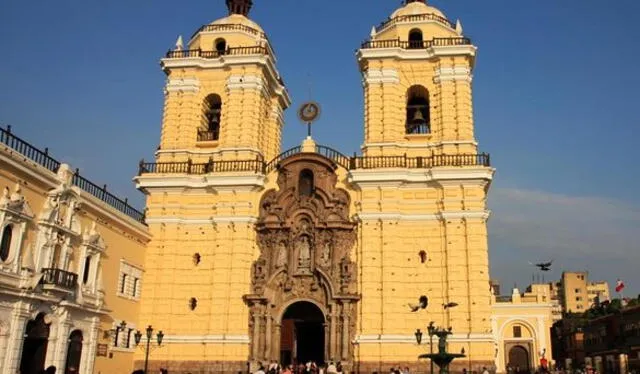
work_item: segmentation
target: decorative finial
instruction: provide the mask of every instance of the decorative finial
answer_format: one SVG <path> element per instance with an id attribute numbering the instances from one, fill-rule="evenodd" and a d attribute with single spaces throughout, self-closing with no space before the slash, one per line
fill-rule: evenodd
<path id="1" fill-rule="evenodd" d="M 177 51 L 181 51 L 184 49 L 184 45 L 182 35 L 179 35 L 179 36 L 176 42 L 175 49 Z"/>
<path id="2" fill-rule="evenodd" d="M 370 36 L 372 39 L 375 38 L 375 37 L 377 33 L 375 26 L 373 26 L 370 33 Z"/>
<path id="3" fill-rule="evenodd" d="M 247 17 L 253 5 L 253 0 L 226 0 L 226 4 L 228 8 L 230 15 L 237 14 Z"/>
<path id="4" fill-rule="evenodd" d="M 455 27 L 456 32 L 460 35 L 462 35 L 463 31 L 463 28 L 460 20 L 458 19 L 456 23 L 456 29 Z"/>

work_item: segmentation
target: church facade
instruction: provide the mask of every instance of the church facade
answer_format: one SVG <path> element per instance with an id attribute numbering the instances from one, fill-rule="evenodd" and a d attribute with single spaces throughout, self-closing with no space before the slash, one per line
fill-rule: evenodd
<path id="1" fill-rule="evenodd" d="M 167 76 L 161 140 L 155 162 L 141 162 L 136 184 L 147 196 L 147 223 L 152 238 L 147 247 L 139 323 L 165 331 L 163 345 L 152 352 L 149 368 L 165 367 L 172 373 L 202 372 L 235 373 L 269 362 L 339 361 L 348 372 L 380 372 L 396 365 L 409 366 L 413 372 L 424 372 L 429 366 L 416 358 L 430 348 L 416 344 L 415 331 L 432 321 L 441 328 L 451 328 L 448 351 L 466 353 L 451 369 L 494 367 L 498 350 L 491 323 L 486 196 L 494 174 L 488 155 L 480 152 L 474 133 L 472 98 L 472 76 L 477 48 L 464 35 L 460 22 L 453 23 L 423 0 L 407 0 L 384 23 L 373 29 L 356 54 L 364 88 L 364 139 L 361 156 L 348 157 L 307 137 L 300 147 L 282 151 L 283 113 L 292 102 L 277 68 L 274 52 L 263 29 L 249 18 L 251 0 L 226 0 L 230 15 L 201 27 L 184 46 L 181 40 L 161 61 Z M 413 313 L 410 308 L 424 295 L 430 305 Z M 135 367 L 143 366 L 144 353 L 137 353 Z"/>

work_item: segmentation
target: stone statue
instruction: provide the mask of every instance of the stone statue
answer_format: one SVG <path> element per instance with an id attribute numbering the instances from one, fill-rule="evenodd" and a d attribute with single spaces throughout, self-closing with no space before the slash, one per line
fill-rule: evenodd
<path id="1" fill-rule="evenodd" d="M 435 330 L 435 334 L 438 338 L 438 352 L 441 354 L 446 353 L 447 336 L 452 334 L 451 330 L 441 329 Z"/>
<path id="2" fill-rule="evenodd" d="M 284 241 L 281 241 L 278 245 L 276 255 L 277 253 L 276 262 L 275 264 L 277 269 L 281 268 L 286 266 L 287 262 L 287 250 L 286 245 Z"/>
<path id="3" fill-rule="evenodd" d="M 329 265 L 331 249 L 331 242 L 327 240 L 324 244 L 323 249 L 321 253 L 321 256 L 320 261 L 323 266 L 327 266 Z"/>
<path id="4" fill-rule="evenodd" d="M 308 269 L 310 266 L 310 244 L 308 236 L 302 236 L 298 239 L 297 243 L 298 263 L 298 267 L 301 269 Z"/>

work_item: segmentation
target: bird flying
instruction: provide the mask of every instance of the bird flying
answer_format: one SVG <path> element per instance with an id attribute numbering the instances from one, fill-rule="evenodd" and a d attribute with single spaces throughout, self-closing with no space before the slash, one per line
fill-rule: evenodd
<path id="1" fill-rule="evenodd" d="M 452 308 L 458 306 L 459 304 L 454 302 L 450 302 L 446 304 L 443 304 L 443 308 L 446 309 Z"/>
<path id="2" fill-rule="evenodd" d="M 535 264 L 530 262 L 530 265 L 538 267 L 541 271 L 550 271 L 550 269 L 552 265 L 554 260 L 552 260 L 548 262 L 537 263 Z"/>
<path id="3" fill-rule="evenodd" d="M 420 309 L 425 309 L 428 305 L 428 297 L 423 295 L 421 297 L 420 295 L 419 301 L 417 305 L 411 304 L 412 303 L 407 304 L 410 308 L 411 312 L 416 312 Z"/>

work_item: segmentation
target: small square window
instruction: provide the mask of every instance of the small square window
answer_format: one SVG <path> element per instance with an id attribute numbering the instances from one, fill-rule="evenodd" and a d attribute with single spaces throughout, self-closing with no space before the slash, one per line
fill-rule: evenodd
<path id="1" fill-rule="evenodd" d="M 513 329 L 513 335 L 515 338 L 519 338 L 522 337 L 522 333 L 521 326 L 514 326 Z"/>

